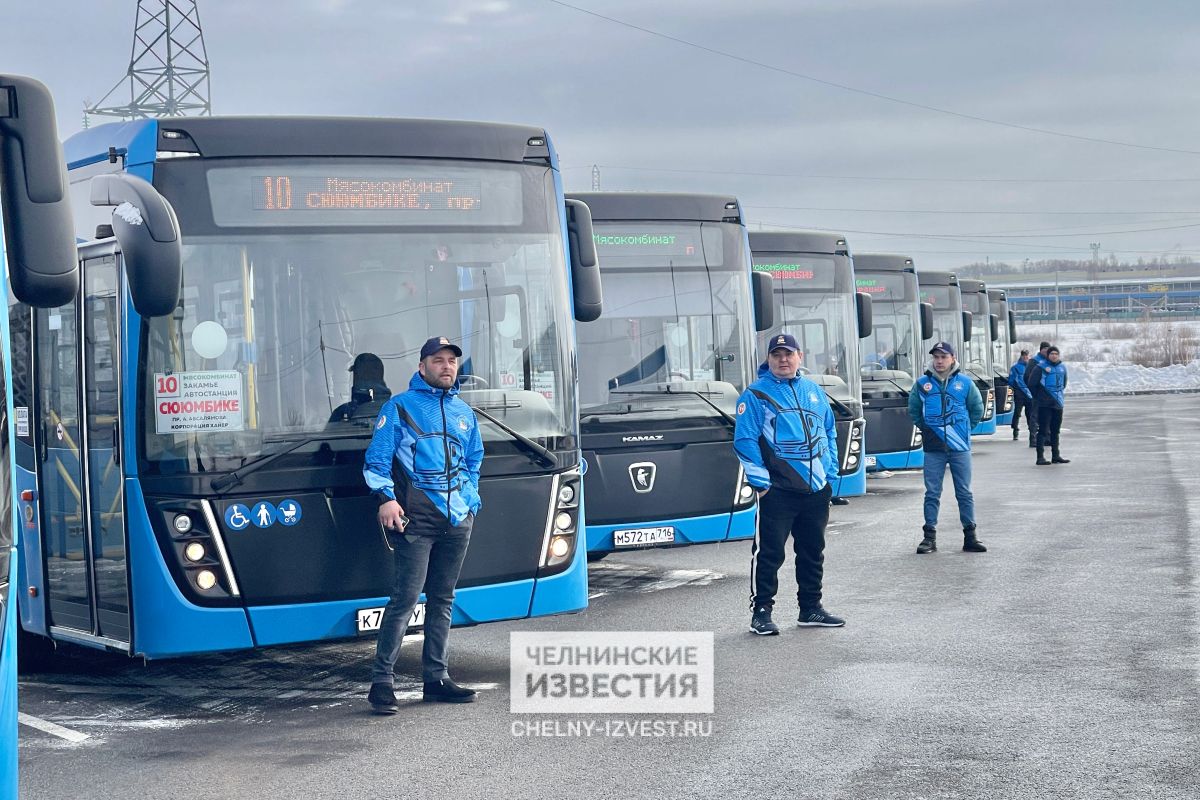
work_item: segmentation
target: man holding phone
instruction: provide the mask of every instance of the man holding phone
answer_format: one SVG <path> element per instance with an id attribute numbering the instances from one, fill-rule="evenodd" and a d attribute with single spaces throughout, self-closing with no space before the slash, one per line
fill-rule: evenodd
<path id="1" fill-rule="evenodd" d="M 422 346 L 417 374 L 411 378 L 408 390 L 387 400 L 379 417 L 365 459 L 364 478 L 379 502 L 377 518 L 395 558 L 395 581 L 380 626 L 368 700 L 374 714 L 397 713 L 393 671 L 406 630 L 423 587 L 426 595 L 423 655 L 423 699 L 427 702 L 473 702 L 477 692 L 454 684 L 448 675 L 447 654 L 455 586 L 465 557 L 475 516 L 481 507 L 478 485 L 484 451 L 475 414 L 458 395 L 458 371 L 462 350 L 445 337 L 433 337 Z"/>

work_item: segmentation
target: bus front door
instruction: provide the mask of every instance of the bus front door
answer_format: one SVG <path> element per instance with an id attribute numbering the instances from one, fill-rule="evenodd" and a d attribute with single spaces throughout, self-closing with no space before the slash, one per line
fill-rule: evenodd
<path id="1" fill-rule="evenodd" d="M 36 311 L 37 371 L 42 440 L 39 473 L 43 520 L 43 552 L 46 568 L 46 605 L 52 636 L 110 646 L 127 646 L 130 638 L 128 586 L 119 449 L 119 373 L 118 262 L 112 255 L 86 260 L 82 265 L 83 297 L 63 307 Z"/>

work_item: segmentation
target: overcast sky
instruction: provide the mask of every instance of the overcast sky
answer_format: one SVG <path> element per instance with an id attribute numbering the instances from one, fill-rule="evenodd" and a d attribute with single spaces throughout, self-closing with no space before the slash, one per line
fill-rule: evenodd
<path id="1" fill-rule="evenodd" d="M 600 164 L 602 189 L 702 191 L 737 194 L 753 227 L 804 226 L 845 232 L 854 251 L 909 252 L 923 268 L 948 268 L 975 261 L 1091 257 L 1090 242 L 1123 259 L 1200 253 L 1200 8 L 1194 0 L 1146 0 L 1140 3 L 1093 0 L 678 0 L 570 0 L 571 4 L 627 24 L 609 21 L 545 0 L 200 0 L 214 113 L 412 116 L 520 122 L 545 126 L 560 152 L 568 189 L 589 189 L 592 164 Z M 126 72 L 131 48 L 136 0 L 2 0 L 6 18 L 0 29 L 0 71 L 33 75 L 49 85 L 57 100 L 63 136 L 81 128 L 84 103 L 99 100 Z M 959 114 L 1078 136 L 1143 145 L 1128 147 L 1038 133 L 941 113 L 807 80 L 800 75 Z M 630 26 L 699 45 L 690 46 Z"/>

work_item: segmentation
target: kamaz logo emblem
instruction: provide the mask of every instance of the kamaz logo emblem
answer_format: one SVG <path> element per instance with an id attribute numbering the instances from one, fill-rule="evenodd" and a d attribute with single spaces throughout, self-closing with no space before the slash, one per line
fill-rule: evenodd
<path id="1" fill-rule="evenodd" d="M 664 435 L 633 435 L 631 436 L 622 436 L 622 442 L 626 443 L 647 442 L 652 442 L 661 441 L 664 437 Z"/>
<path id="2" fill-rule="evenodd" d="M 638 462 L 630 465 L 628 469 L 635 493 L 648 493 L 653 490 L 656 474 L 656 465 L 652 462 Z"/>

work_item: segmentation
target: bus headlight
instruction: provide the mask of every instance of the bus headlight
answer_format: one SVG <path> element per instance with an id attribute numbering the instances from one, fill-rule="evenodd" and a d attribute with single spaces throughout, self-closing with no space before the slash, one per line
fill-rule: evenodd
<path id="1" fill-rule="evenodd" d="M 185 547 L 184 552 L 185 558 L 193 562 L 198 562 L 204 559 L 206 552 L 204 546 L 199 542 L 191 542 Z"/>
<path id="2" fill-rule="evenodd" d="M 582 475 L 578 469 L 555 476 L 555 486 L 552 490 L 546 533 L 543 546 L 541 566 L 544 570 L 561 571 L 573 558 L 578 538 L 578 528 L 581 523 Z"/>
<path id="3" fill-rule="evenodd" d="M 756 496 L 756 492 L 753 486 L 746 479 L 744 468 L 739 465 L 739 469 L 734 500 L 733 504 L 735 509 L 741 509 L 751 506 L 755 502 Z"/>
<path id="4" fill-rule="evenodd" d="M 185 534 L 191 531 L 193 527 L 193 523 L 190 516 L 184 512 L 175 516 L 172 522 L 174 530 L 180 534 Z"/>
<path id="5" fill-rule="evenodd" d="M 198 572 L 195 579 L 198 587 L 205 591 L 211 589 L 216 585 L 217 581 L 216 575 L 210 570 L 205 569 Z"/>
<path id="6" fill-rule="evenodd" d="M 860 451 L 861 447 L 861 440 L 852 440 L 849 445 L 850 450 L 852 453 L 856 453 Z"/>
<path id="7" fill-rule="evenodd" d="M 748 484 L 744 484 L 740 487 L 739 494 L 739 499 L 744 502 L 749 500 L 753 497 L 754 493 L 753 487 Z"/>

